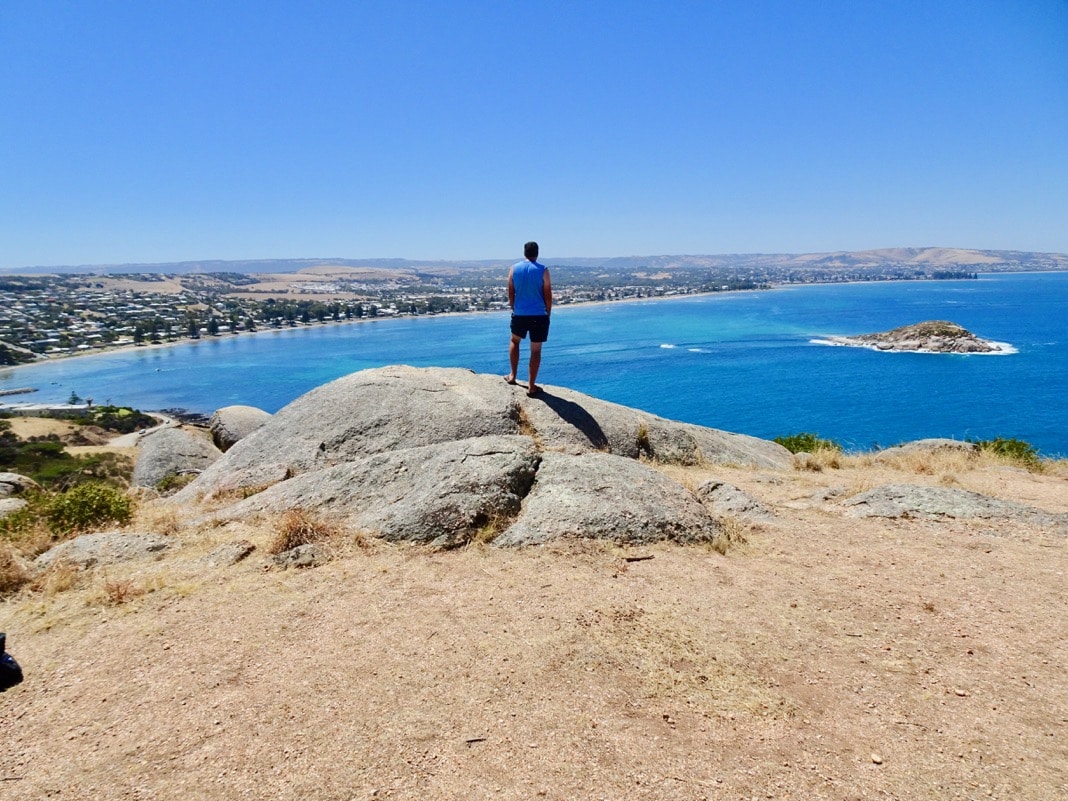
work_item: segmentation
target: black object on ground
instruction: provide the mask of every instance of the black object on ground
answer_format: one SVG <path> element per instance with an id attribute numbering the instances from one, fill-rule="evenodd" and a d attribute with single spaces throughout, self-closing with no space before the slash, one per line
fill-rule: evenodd
<path id="1" fill-rule="evenodd" d="M 5 650 L 6 644 L 6 634 L 0 632 L 0 693 L 15 685 L 23 681 L 23 674 L 21 669 L 17 663 Z"/>

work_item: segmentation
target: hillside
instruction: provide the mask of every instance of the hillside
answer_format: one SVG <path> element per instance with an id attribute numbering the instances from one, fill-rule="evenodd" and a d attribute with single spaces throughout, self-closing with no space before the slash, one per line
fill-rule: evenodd
<path id="1" fill-rule="evenodd" d="M 1068 270 L 1068 254 L 1020 251 L 935 247 L 917 247 L 802 254 L 761 254 L 667 255 L 586 257 L 548 256 L 544 261 L 551 266 L 558 265 L 628 271 L 638 269 L 666 270 L 775 268 L 781 270 L 838 269 L 842 270 L 908 268 L 984 271 L 1004 271 Z M 331 258 L 303 258 L 297 259 L 224 260 L 96 265 L 36 266 L 3 272 L 23 275 L 61 273 L 93 275 L 135 273 L 179 275 L 201 273 L 275 274 L 341 270 L 402 272 L 447 275 L 493 270 L 498 271 L 512 262 L 514 258 L 456 261 L 395 258 L 367 259 Z"/>
<path id="2" fill-rule="evenodd" d="M 293 533 L 293 516 L 268 509 L 240 514 L 219 513 L 270 491 L 253 485 L 208 497 L 226 471 L 205 472 L 178 503 L 147 490 L 128 532 L 153 532 L 175 542 L 152 558 L 74 569 L 57 564 L 0 606 L 0 626 L 27 679 L 1 695 L 0 798 L 557 799 L 596 798 L 1051 799 L 1068 789 L 1068 746 L 1058 734 L 1068 717 L 1067 470 L 1062 462 L 1029 471 L 964 446 L 941 442 L 856 457 L 824 451 L 774 467 L 682 462 L 665 447 L 690 431 L 645 417 L 646 435 L 662 457 L 627 460 L 701 496 L 702 486 L 735 488 L 714 514 L 721 538 L 686 544 L 563 537 L 536 547 L 501 547 L 476 538 L 456 549 L 389 541 L 347 528 L 336 505 L 303 510 L 326 556 L 317 567 L 281 569 L 268 555 Z M 366 394 L 339 435 L 271 451 L 272 437 L 337 400 L 337 391 L 383 392 L 382 371 L 313 397 L 231 448 L 227 464 L 253 482 L 258 456 L 290 464 L 278 486 L 350 463 L 395 468 L 399 463 Z M 607 450 L 623 447 L 614 432 L 633 418 L 548 386 L 544 410 L 518 392 L 524 430 L 543 454 L 614 464 L 620 455 L 574 452 L 580 443 L 563 425 L 551 426 L 550 410 L 603 434 Z M 459 388 L 483 417 L 485 399 L 499 396 L 473 379 Z M 338 466 L 321 465 L 318 440 Z M 444 400 L 425 389 L 417 394 L 439 407 Z"/>

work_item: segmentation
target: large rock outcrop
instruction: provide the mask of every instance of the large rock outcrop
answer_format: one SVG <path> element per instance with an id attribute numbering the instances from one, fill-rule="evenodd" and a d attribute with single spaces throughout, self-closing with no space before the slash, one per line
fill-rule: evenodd
<path id="1" fill-rule="evenodd" d="M 218 409 L 214 412 L 209 421 L 209 429 L 214 443 L 220 451 L 225 452 L 242 439 L 250 434 L 269 420 L 271 416 L 268 412 L 255 407 L 243 405 L 233 405 Z"/>
<path id="2" fill-rule="evenodd" d="M 310 509 L 370 534 L 391 540 L 431 541 L 440 539 L 444 545 L 466 542 L 473 532 L 497 519 L 515 517 L 534 480 L 541 459 L 530 437 L 493 435 L 416 447 L 358 457 L 323 469 L 310 471 L 275 485 L 232 506 L 222 516 L 237 520 L 262 511 L 279 512 L 293 508 Z"/>
<path id="3" fill-rule="evenodd" d="M 647 543 L 666 539 L 684 542 L 711 540 L 719 525 L 693 494 L 661 473 L 635 460 L 604 453 L 588 453 L 577 455 L 546 453 L 531 491 L 524 502 L 521 516 L 496 539 L 500 545 L 520 545 L 539 544 L 562 537 L 595 538 L 631 543 Z"/>
<path id="4" fill-rule="evenodd" d="M 725 463 L 772 469 L 790 469 L 793 456 L 776 443 L 668 420 L 561 388 L 546 386 L 535 399 L 497 377 L 455 368 L 417 368 L 398 366 L 363 371 L 338 379 L 295 400 L 234 446 L 173 498 L 177 504 L 249 495 L 214 514 L 228 519 L 298 507 L 323 513 L 354 528 L 385 538 L 453 545 L 492 533 L 500 544 L 535 543 L 562 536 L 600 537 L 622 541 L 684 540 L 711 537 L 718 525 L 697 496 L 639 460 L 638 456 L 678 464 Z"/>
<path id="5" fill-rule="evenodd" d="M 175 427 L 166 427 L 145 436 L 139 442 L 139 453 L 131 481 L 133 485 L 143 487 L 156 487 L 166 478 L 186 474 L 198 474 L 218 459 L 223 454 L 201 433 Z"/>

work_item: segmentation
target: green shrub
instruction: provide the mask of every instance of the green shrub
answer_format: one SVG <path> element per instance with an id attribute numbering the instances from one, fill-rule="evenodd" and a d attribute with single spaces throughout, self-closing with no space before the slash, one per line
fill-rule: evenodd
<path id="1" fill-rule="evenodd" d="M 97 483 L 83 483 L 52 497 L 45 506 L 45 516 L 52 531 L 57 534 L 66 535 L 86 530 L 105 523 L 114 523 L 123 524 L 129 521 L 132 513 L 131 500 L 121 491 L 108 485 Z"/>
<path id="2" fill-rule="evenodd" d="M 79 425 L 94 425 L 114 433 L 127 434 L 140 429 L 153 427 L 159 424 L 158 420 L 137 410 L 127 407 L 119 407 L 108 404 L 83 409 L 42 412 L 41 416 L 55 419 L 66 420 Z"/>
<path id="3" fill-rule="evenodd" d="M 1013 438 L 1005 438 L 999 437 L 992 440 L 968 440 L 978 446 L 982 451 L 1005 459 L 1009 461 L 1032 469 L 1040 467 L 1042 463 L 1041 458 L 1036 448 L 1028 442 Z"/>
<path id="4" fill-rule="evenodd" d="M 798 453 L 802 452 L 813 453 L 823 450 L 842 452 L 842 448 L 836 441 L 824 439 L 813 433 L 803 432 L 786 436 L 775 437 L 774 441 L 784 447 L 792 453 Z"/>

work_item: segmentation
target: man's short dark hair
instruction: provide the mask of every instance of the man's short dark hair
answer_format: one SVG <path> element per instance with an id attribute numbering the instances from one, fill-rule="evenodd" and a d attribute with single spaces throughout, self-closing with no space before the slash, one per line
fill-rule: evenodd
<path id="1" fill-rule="evenodd" d="M 537 260 L 539 253 L 539 247 L 537 242 L 531 241 L 524 244 L 524 257 L 529 260 Z"/>

